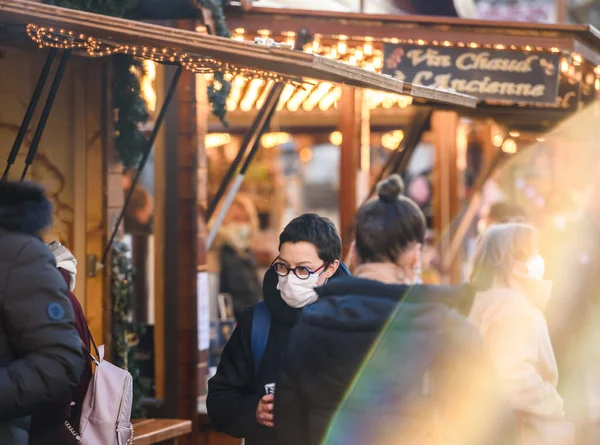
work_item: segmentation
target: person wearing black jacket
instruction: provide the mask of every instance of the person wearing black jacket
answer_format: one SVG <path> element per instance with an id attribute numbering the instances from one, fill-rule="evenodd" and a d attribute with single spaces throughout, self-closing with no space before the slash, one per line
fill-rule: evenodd
<path id="1" fill-rule="evenodd" d="M 501 393 L 481 338 L 475 328 L 449 304 L 455 304 L 464 310 L 465 302 L 473 295 L 464 288 L 417 285 L 420 255 L 426 229 L 425 218 L 416 204 L 402 195 L 402 180 L 395 175 L 380 183 L 377 197 L 359 209 L 356 218 L 355 242 L 356 268 L 353 276 L 333 281 L 318 289 L 319 300 L 305 309 L 290 336 L 289 353 L 284 358 L 275 400 L 275 428 L 277 444 L 286 445 L 397 445 L 486 445 L 509 444 L 512 439 L 510 411 Z"/>
<path id="2" fill-rule="evenodd" d="M 84 369 L 84 357 L 75 323 L 74 313 L 67 295 L 68 287 L 57 268 L 55 257 L 41 238 L 42 232 L 52 224 L 52 207 L 42 188 L 32 183 L 0 181 L 0 445 L 28 445 L 32 416 L 49 404 L 61 401 L 79 381 Z"/>
<path id="3" fill-rule="evenodd" d="M 312 304 L 317 298 L 314 288 L 323 284 L 330 278 L 347 274 L 346 266 L 340 265 L 341 240 L 335 227 L 329 219 L 313 214 L 305 214 L 291 221 L 280 236 L 279 256 L 265 275 L 263 283 L 263 298 L 272 318 L 265 351 L 255 373 L 254 355 L 252 349 L 252 330 L 256 306 L 246 309 L 223 352 L 216 374 L 208 383 L 207 409 L 212 424 L 217 430 L 237 438 L 245 438 L 247 445 L 270 445 L 275 443 L 273 411 L 273 394 L 267 394 L 265 386 L 278 382 L 282 359 L 287 348 L 289 334 L 303 307 Z"/>

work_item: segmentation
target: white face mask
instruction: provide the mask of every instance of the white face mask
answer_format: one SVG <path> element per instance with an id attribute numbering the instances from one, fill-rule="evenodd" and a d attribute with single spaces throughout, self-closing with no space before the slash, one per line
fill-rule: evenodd
<path id="1" fill-rule="evenodd" d="M 295 276 L 293 271 L 286 276 L 284 277 L 279 276 L 277 289 L 279 290 L 282 298 L 286 303 L 289 306 L 293 308 L 301 308 L 314 302 L 319 298 L 315 290 L 318 285 L 319 274 L 311 274 L 306 280 L 302 280 Z"/>
<path id="2" fill-rule="evenodd" d="M 527 275 L 531 278 L 539 281 L 543 280 L 545 272 L 545 262 L 543 258 L 539 254 L 525 263 L 528 271 Z"/>
<path id="3" fill-rule="evenodd" d="M 250 244 L 252 234 L 252 230 L 250 224 L 238 223 L 231 223 L 224 227 L 224 229 L 229 235 L 237 248 L 242 250 L 246 250 Z"/>

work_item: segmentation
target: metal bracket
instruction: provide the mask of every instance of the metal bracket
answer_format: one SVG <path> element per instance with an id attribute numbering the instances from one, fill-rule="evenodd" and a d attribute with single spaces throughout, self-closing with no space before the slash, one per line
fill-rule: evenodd
<path id="1" fill-rule="evenodd" d="M 63 53 L 53 81 L 41 115 L 28 152 L 24 169 L 21 176 L 21 181 L 25 178 L 29 168 L 35 158 L 39 145 L 43 133 L 61 83 L 64 72 L 71 53 L 71 49 L 66 49 Z"/>
<path id="2" fill-rule="evenodd" d="M 49 75 L 51 67 L 55 58 L 58 49 L 52 48 L 49 52 L 37 83 L 29 103 L 16 137 L 7 161 L 7 165 L 4 171 L 2 178 L 3 181 L 7 179 L 10 169 L 15 161 L 30 124 L 44 87 Z"/>
<path id="3" fill-rule="evenodd" d="M 269 120 L 277 106 L 283 87 L 280 83 L 275 83 L 271 88 L 270 92 L 247 133 L 236 156 L 220 184 L 215 196 L 210 201 L 206 214 L 206 221 L 209 222 L 224 195 L 248 150 L 252 151 L 259 143 L 260 136 L 268 125 Z M 279 92 L 275 97 L 278 90 Z"/>

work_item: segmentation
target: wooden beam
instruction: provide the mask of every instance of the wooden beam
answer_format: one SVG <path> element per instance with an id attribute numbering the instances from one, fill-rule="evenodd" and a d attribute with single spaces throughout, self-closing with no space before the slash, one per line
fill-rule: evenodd
<path id="1" fill-rule="evenodd" d="M 449 229 L 452 221 L 459 212 L 458 185 L 457 150 L 457 129 L 459 122 L 459 115 L 453 111 L 435 111 L 432 116 L 431 126 L 434 134 L 435 156 L 434 179 L 434 229 L 440 238 L 441 242 L 440 248 L 442 255 L 445 255 L 450 247 L 450 236 L 445 236 L 444 232 Z M 454 264 L 450 271 L 450 275 L 455 279 L 456 268 Z"/>
<path id="2" fill-rule="evenodd" d="M 0 0 L 0 12 L 5 23 L 10 24 L 36 23 L 49 29 L 56 28 L 102 41 L 110 41 L 112 45 L 120 45 L 131 50 L 121 50 L 133 55 L 144 56 L 136 52 L 138 48 L 154 48 L 159 54 L 164 51 L 182 55 L 171 57 L 173 61 L 182 65 L 194 57 L 206 59 L 207 54 L 212 59 L 239 67 L 276 73 L 288 80 L 301 82 L 303 78 L 322 80 L 395 93 L 410 95 L 435 102 L 450 103 L 474 108 L 477 104 L 474 97 L 446 90 L 423 87 L 405 82 L 338 61 L 298 51 L 266 45 L 258 45 L 217 36 L 199 33 L 195 29 L 181 29 L 150 24 L 47 5 L 41 5 L 22 0 Z M 223 69 L 205 59 L 200 64 L 205 68 Z M 88 40 L 84 38 L 80 42 L 85 46 Z"/>
<path id="3" fill-rule="evenodd" d="M 357 204 L 357 177 L 360 165 L 361 118 L 362 94 L 353 87 L 343 86 L 342 96 L 340 102 L 340 130 L 342 134 L 342 139 L 340 163 L 339 211 L 340 223 L 339 228 L 343 244 L 343 258 L 347 254 L 351 241 L 351 235 Z"/>
<path id="4" fill-rule="evenodd" d="M 155 260 L 154 280 L 155 288 L 154 292 L 155 302 L 154 348 L 155 368 L 155 399 L 162 400 L 165 396 L 165 368 L 167 364 L 165 357 L 165 294 L 165 266 L 165 221 L 167 217 L 165 209 L 166 202 L 165 190 L 167 181 L 165 167 L 165 155 L 166 145 L 164 124 L 158 135 L 154 149 L 154 214 L 153 227 L 155 248 L 154 252 Z M 157 70 L 156 85 L 157 98 L 161 99 L 165 97 L 165 69 L 161 67 Z M 157 106 L 161 105 L 160 101 Z"/>
<path id="5" fill-rule="evenodd" d="M 587 27 L 579 25 L 562 25 L 522 24 L 522 27 L 507 23 L 465 21 L 459 19 L 429 18 L 425 21 L 420 17 L 385 17 L 369 15 L 362 17 L 354 13 L 350 19 L 342 15 L 325 18 L 315 14 L 306 15 L 306 11 L 302 14 L 292 15 L 291 11 L 267 12 L 253 10 L 240 17 L 228 18 L 228 24 L 231 28 L 242 27 L 250 32 L 262 29 L 269 29 L 274 36 L 297 29 L 300 23 L 312 34 L 320 34 L 324 36 L 346 35 L 353 37 L 369 36 L 376 39 L 395 38 L 402 40 L 412 40 L 416 37 L 426 41 L 449 41 L 455 43 L 461 42 L 466 43 L 475 42 L 481 45 L 490 45 L 501 44 L 509 47 L 513 45 L 520 47 L 530 46 L 574 51 L 578 39 L 590 45 L 596 52 L 600 52 L 600 38 Z"/>

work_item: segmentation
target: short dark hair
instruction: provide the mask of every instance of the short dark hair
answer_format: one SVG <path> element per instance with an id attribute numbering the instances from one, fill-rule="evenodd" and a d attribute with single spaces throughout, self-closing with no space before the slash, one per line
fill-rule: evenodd
<path id="1" fill-rule="evenodd" d="M 340 260 L 342 253 L 342 242 L 339 234 L 333 222 L 329 219 L 313 213 L 306 213 L 292 220 L 285 228 L 281 234 L 279 240 L 279 249 L 286 242 L 294 243 L 303 242 L 307 242 L 312 244 L 316 247 L 320 259 L 327 263 L 332 263 L 337 260 Z"/>
<path id="2" fill-rule="evenodd" d="M 426 222 L 424 214 L 415 202 L 402 195 L 404 188 L 404 184 L 400 176 L 392 175 L 378 184 L 378 196 L 366 203 L 359 209 L 355 218 L 355 239 L 357 252 L 362 262 L 396 262 L 401 253 L 413 242 L 423 243 L 425 238 Z"/>

